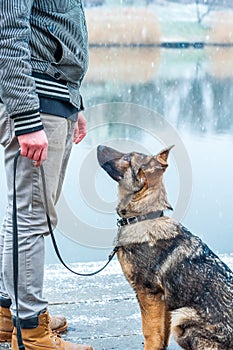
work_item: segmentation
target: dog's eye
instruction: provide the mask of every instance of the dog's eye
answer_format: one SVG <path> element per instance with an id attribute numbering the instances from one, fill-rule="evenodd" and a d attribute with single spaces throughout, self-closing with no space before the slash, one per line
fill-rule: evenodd
<path id="1" fill-rule="evenodd" d="M 123 160 L 127 162 L 130 162 L 131 158 L 129 154 L 127 154 L 123 156 Z"/>

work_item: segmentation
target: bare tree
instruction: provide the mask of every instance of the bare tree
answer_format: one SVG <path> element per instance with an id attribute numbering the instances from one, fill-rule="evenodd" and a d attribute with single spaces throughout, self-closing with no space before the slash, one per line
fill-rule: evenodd
<path id="1" fill-rule="evenodd" d="M 198 23 L 201 24 L 203 19 L 219 4 L 219 0 L 195 0 L 196 4 L 196 11 Z M 201 14 L 200 7 L 201 4 L 206 5 L 206 11 L 202 13 Z"/>

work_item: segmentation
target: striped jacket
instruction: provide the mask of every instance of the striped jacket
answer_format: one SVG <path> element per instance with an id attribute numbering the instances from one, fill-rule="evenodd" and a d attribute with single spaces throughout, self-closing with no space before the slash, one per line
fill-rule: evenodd
<path id="1" fill-rule="evenodd" d="M 14 120 L 16 136 L 43 129 L 39 111 L 39 94 L 63 98 L 70 101 L 74 107 L 80 108 L 81 98 L 79 90 L 83 78 L 86 72 L 88 63 L 88 53 L 87 32 L 82 0 L 0 0 L 0 97 L 5 106 L 8 113 Z M 48 81 L 43 77 L 48 76 Z"/>

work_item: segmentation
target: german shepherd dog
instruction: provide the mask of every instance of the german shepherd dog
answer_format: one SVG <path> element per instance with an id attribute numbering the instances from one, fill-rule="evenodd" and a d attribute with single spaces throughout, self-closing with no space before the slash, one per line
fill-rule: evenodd
<path id="1" fill-rule="evenodd" d="M 140 307 L 142 319 L 142 327 L 144 338 L 144 350 L 156 350 L 167 349 L 171 332 L 180 347 L 187 350 L 220 350 L 233 349 L 233 273 L 199 238 L 191 233 L 180 223 L 168 216 L 164 216 L 163 212 L 172 208 L 168 201 L 162 179 L 168 165 L 167 160 L 170 148 L 164 150 L 155 156 L 150 156 L 134 152 L 125 154 L 106 146 L 98 146 L 97 156 L 100 165 L 119 185 L 119 202 L 117 208 L 117 212 L 121 218 L 116 242 L 118 258 L 126 278 L 136 293 Z"/>

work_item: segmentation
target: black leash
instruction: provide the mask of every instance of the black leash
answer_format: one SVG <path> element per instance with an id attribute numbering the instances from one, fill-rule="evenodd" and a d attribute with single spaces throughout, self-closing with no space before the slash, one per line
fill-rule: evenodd
<path id="1" fill-rule="evenodd" d="M 16 175 L 17 165 L 18 159 L 20 155 L 20 148 L 16 154 L 14 159 L 13 176 L 13 211 L 12 215 L 13 231 L 13 275 L 14 289 L 16 309 L 16 316 L 15 321 L 17 332 L 18 348 L 21 350 L 25 350 L 23 343 L 20 324 L 18 305 L 18 236 L 17 213 L 16 188 Z M 62 258 L 59 251 L 54 235 L 50 218 L 47 197 L 45 176 L 43 167 L 41 164 L 40 168 L 42 181 L 44 200 L 46 215 L 47 222 L 53 245 L 58 258 L 63 265 L 71 272 L 77 275 L 86 277 L 93 276 L 99 273 L 104 270 L 111 261 L 115 255 L 118 250 L 118 247 L 115 247 L 109 255 L 107 261 L 103 267 L 94 272 L 90 273 L 79 273 L 69 268 Z"/>
<path id="2" fill-rule="evenodd" d="M 14 292 L 15 296 L 16 312 L 16 317 L 15 319 L 17 332 L 18 348 L 24 350 L 25 350 L 24 344 L 23 344 L 21 331 L 19 315 L 18 304 L 18 235 L 17 214 L 16 192 L 16 178 L 17 162 L 20 155 L 20 150 L 18 150 L 16 154 L 14 159 L 13 176 L 13 210 L 12 214 L 13 234 L 13 272 Z"/>
<path id="3" fill-rule="evenodd" d="M 42 164 L 40 167 L 42 181 L 44 200 L 47 221 L 49 232 L 51 235 L 52 242 L 56 253 L 58 258 L 63 265 L 64 266 L 71 272 L 79 276 L 90 277 L 88 276 L 93 276 L 104 270 L 111 261 L 113 258 L 119 247 L 115 247 L 111 253 L 109 254 L 108 259 L 106 263 L 103 267 L 96 271 L 91 273 L 79 273 L 73 270 L 69 267 L 67 265 L 62 258 L 59 251 L 55 238 L 53 231 L 50 217 L 49 212 L 47 196 L 46 185 L 45 176 L 43 166 Z"/>

